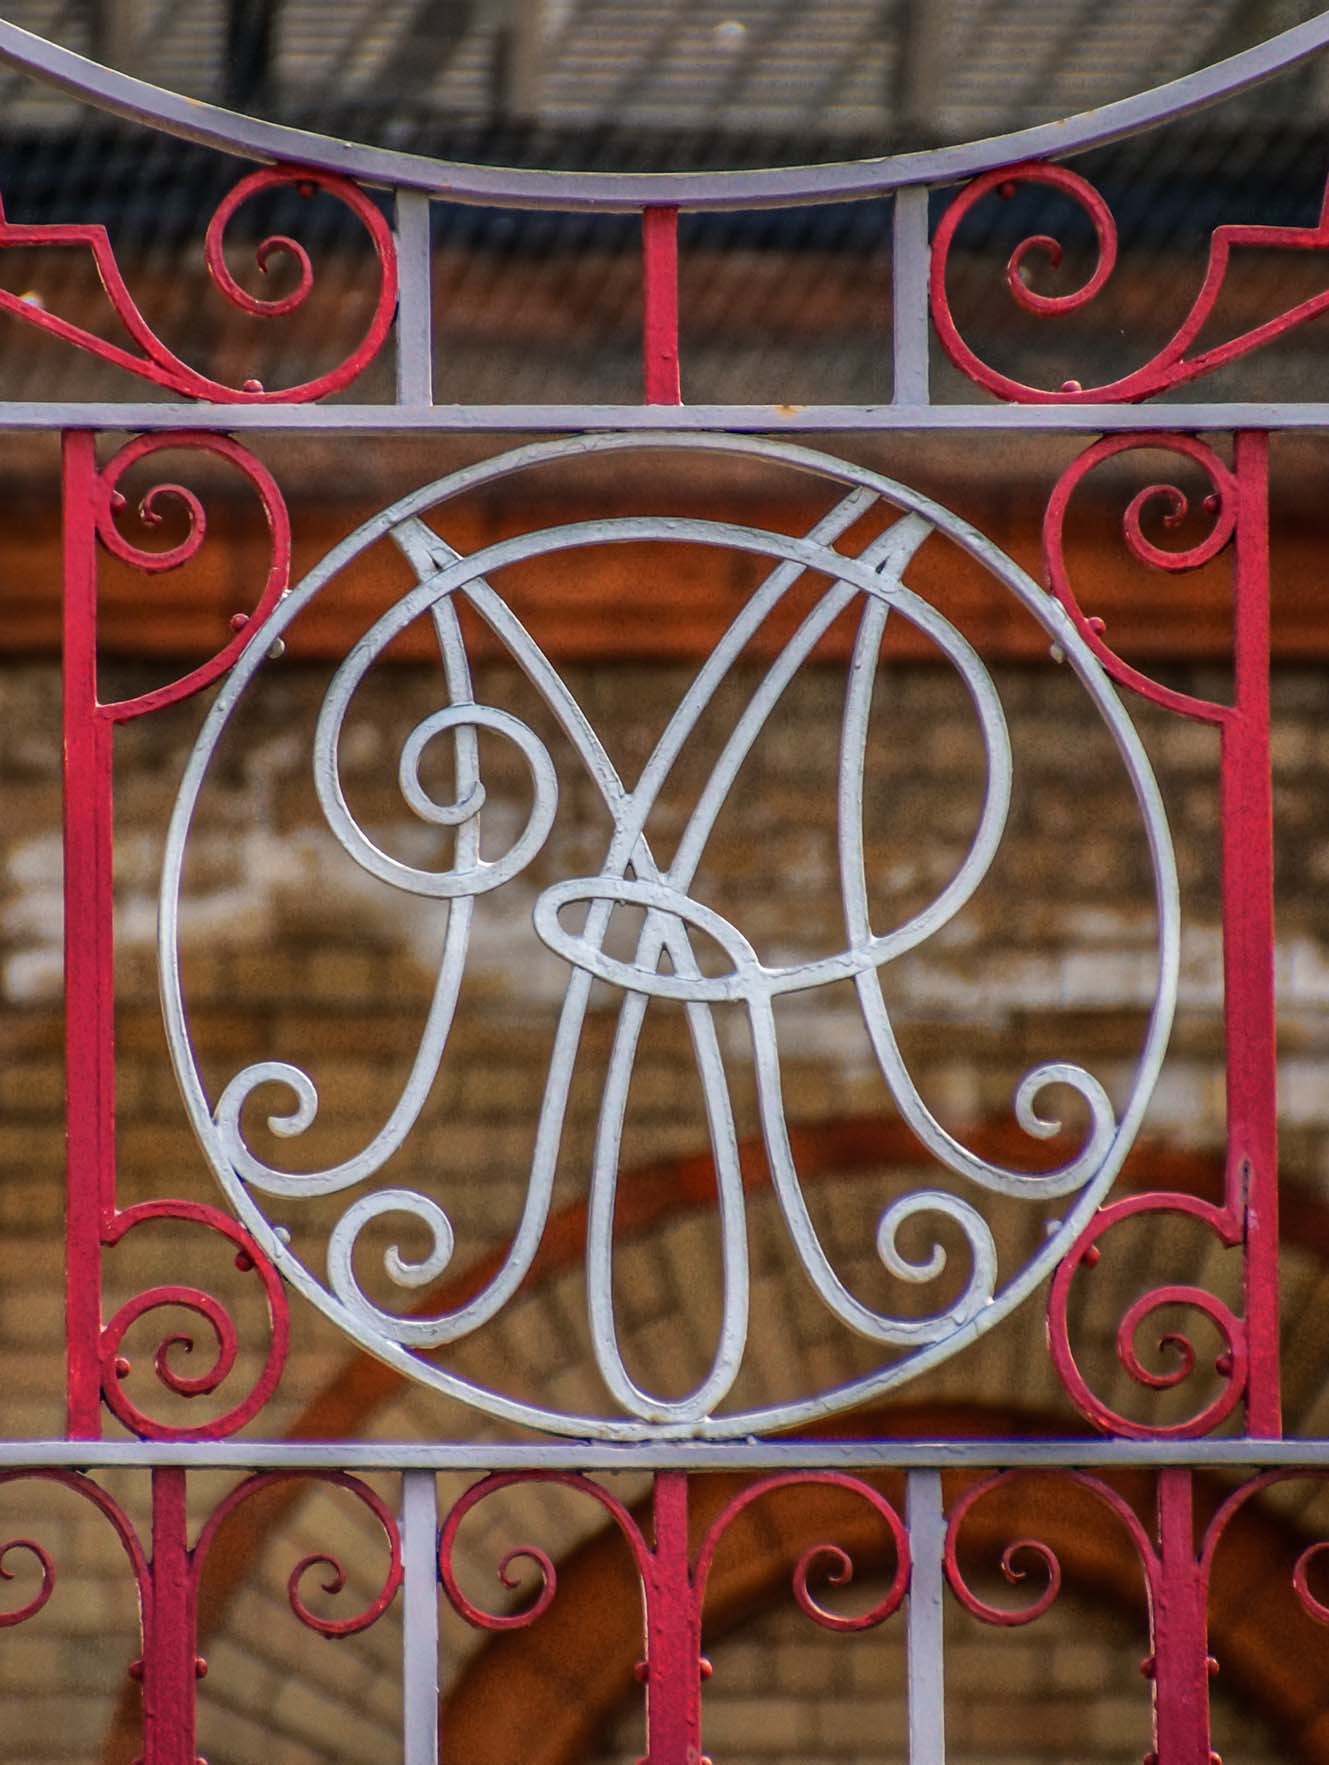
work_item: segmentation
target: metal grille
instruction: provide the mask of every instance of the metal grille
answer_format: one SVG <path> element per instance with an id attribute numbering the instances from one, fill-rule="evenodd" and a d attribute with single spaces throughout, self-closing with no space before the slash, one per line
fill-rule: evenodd
<path id="1" fill-rule="evenodd" d="M 368 241 L 375 270 L 358 342 L 289 386 L 213 378 L 160 341 L 97 225 L 4 223 L 0 248 L 91 254 L 118 340 L 3 290 L 5 322 L 93 357 L 123 378 L 124 396 L 98 403 L 0 403 L 0 428 L 63 440 L 68 1424 L 61 1439 L 4 1442 L 0 1477 L 53 1483 L 90 1505 L 118 1540 L 141 1613 L 142 1652 L 132 1665 L 149 1765 L 195 1761 L 200 1587 L 232 1516 L 300 1484 L 347 1502 L 377 1543 L 377 1575 L 314 1549 L 289 1574 L 289 1606 L 312 1631 L 343 1639 L 395 1615 L 402 1629 L 403 1753 L 415 1765 L 450 1755 L 438 1722 L 440 1599 L 480 1632 L 534 1629 L 550 1616 L 559 1580 L 551 1542 L 501 1538 L 494 1553 L 505 1590 L 533 1570 L 530 1603 L 491 1610 L 465 1584 L 462 1544 L 514 1490 L 552 1491 L 620 1537 L 641 1592 L 646 1756 L 657 1765 L 695 1765 L 705 1741 L 703 1607 L 724 1543 L 788 1491 L 839 1534 L 802 1540 L 791 1568 L 796 1605 L 832 1633 L 904 1627 L 909 1759 L 945 1759 L 943 1607 L 1000 1628 L 1037 1622 L 1058 1594 L 1062 1567 L 1051 1542 L 1001 1538 L 986 1512 L 1029 1481 L 1108 1519 L 1137 1570 L 1152 1626 L 1147 1668 L 1159 1765 L 1209 1765 L 1209 1599 L 1222 1542 L 1268 1490 L 1325 1474 L 1329 1443 L 1284 1436 L 1281 1399 L 1269 713 L 1269 436 L 1327 424 L 1323 404 L 1213 402 L 1208 379 L 1323 311 L 1321 291 L 1215 343 L 1206 329 L 1242 251 L 1322 252 L 1329 225 L 1219 225 L 1190 315 L 1148 362 L 1035 385 L 989 362 L 947 295 L 953 244 L 970 216 L 1055 195 L 1080 233 L 1023 236 L 992 278 L 997 297 L 1046 324 L 1087 312 L 1116 269 L 1117 227 L 1103 196 L 1062 160 L 1232 97 L 1329 45 L 1322 19 L 1144 97 L 977 145 L 796 170 L 644 176 L 494 171 L 299 134 L 170 97 L 0 24 L 0 57 L 24 72 L 142 126 L 254 160 L 204 228 L 204 264 L 218 297 L 258 321 L 299 313 L 315 286 L 298 199 L 333 201 Z M 373 546 L 392 552 L 407 584 L 336 665 L 307 756 L 325 828 L 363 885 L 440 905 L 445 929 L 427 1017 L 403 1084 L 358 1152 L 320 1160 L 316 1081 L 277 1048 L 216 1080 L 195 1051 L 179 938 L 181 886 L 196 815 L 232 723 L 302 617 Z M 889 1007 L 891 966 L 953 924 L 1003 847 L 1015 769 L 1003 695 L 973 644 L 921 586 L 924 555 L 976 572 L 1075 680 L 1101 722 L 1145 850 L 1154 921 L 1146 1010 L 1134 1069 L 1108 1077 L 1066 1057 L 1037 1061 L 1018 1083 L 1005 1144 L 975 1148 L 950 1130 L 918 1085 Z M 678 307 L 679 212 L 781 209 L 860 200 L 892 203 L 891 401 L 877 404 L 685 405 Z M 431 204 L 641 217 L 642 404 L 465 406 L 435 398 Z M 489 903 L 517 895 L 554 988 L 554 1031 L 519 1215 L 506 1247 L 468 1291 L 430 1306 L 456 1241 L 443 1196 L 394 1175 L 466 1011 L 468 958 Z M 625 1115 L 644 1020 L 660 1004 L 680 1007 L 704 1105 L 720 1245 L 709 1365 L 688 1389 L 655 1389 L 629 1369 L 614 1268 Z M 746 590 L 631 778 L 521 615 L 511 581 L 617 547 L 644 561 L 699 550 L 741 560 Z M 1168 814 L 1127 703 L 1216 731 L 1219 747 L 1228 1145 L 1216 1197 L 1117 1183 L 1168 1055 L 1183 926 Z M 200 693 L 208 706 L 173 799 L 159 893 L 157 969 L 178 1097 L 221 1195 L 124 1203 L 118 1196 L 112 822 L 119 743 Z M 788 686 L 838 626 L 847 663 L 834 790 L 840 921 L 815 951 L 774 951 L 702 896 L 697 877 L 714 826 Z M 161 480 L 137 504 L 148 528 L 183 512 L 184 537 L 157 550 L 130 536 L 126 485 L 167 452 L 236 475 L 267 523 L 267 571 L 223 648 L 171 684 L 105 699 L 99 690 L 96 629 L 106 569 L 167 573 L 197 556 L 208 527 L 199 492 Z M 886 931 L 874 923 L 865 809 L 873 693 L 896 637 L 928 646 L 970 705 L 978 734 L 975 827 L 953 870 Z M 904 1187 L 866 1231 L 881 1277 L 869 1303 L 830 1254 L 783 1095 L 783 1002 L 838 985 L 851 991 L 881 1079 L 918 1152 Z M 1123 507 L 1121 542 L 1146 572 L 1231 567 L 1234 680 L 1230 700 L 1180 691 L 1123 659 L 1081 595 L 1063 536 L 1083 481 L 1161 453 L 1201 491 L 1141 478 Z M 452 502 L 569 462 L 648 457 L 656 473 L 723 460 L 796 479 L 823 511 L 805 532 L 649 511 L 540 526 L 463 551 L 443 538 Z M 595 1388 L 530 1394 L 468 1374 L 449 1351 L 514 1313 L 550 1246 L 569 1102 L 593 989 L 618 1002 L 582 1168 L 581 1258 Z M 933 496 L 811 444 L 816 435 L 933 431 L 1001 439 L 1021 433 L 1083 437 L 1043 514 L 1044 585 Z M 867 1407 L 1011 1323 L 1046 1281 L 1049 1364 L 1087 1434 L 1075 1440 L 899 1438 Z M 372 517 L 291 585 L 291 526 L 272 437 L 524 436 L 546 434 L 422 485 Z M 269 1439 L 264 1419 L 311 1309 L 411 1383 L 480 1417 L 429 1445 Z M 442 702 L 401 744 L 394 784 L 433 844 L 394 851 L 358 809 L 342 765 L 357 692 L 382 655 L 414 626 L 435 646 Z M 774 1197 L 761 1231 L 780 1240 L 831 1330 L 857 1342 L 855 1371 L 749 1400 L 753 1146 Z M 1241 1265 L 1230 1292 L 1192 1265 L 1154 1269 L 1110 1329 L 1107 1367 L 1075 1336 L 1078 1299 L 1130 1229 L 1180 1220 Z M 244 1328 L 183 1253 L 179 1279 L 111 1301 L 123 1241 L 167 1223 L 234 1259 L 263 1327 Z M 294 219 L 258 246 L 258 267 L 291 270 L 287 293 L 258 297 L 235 279 L 223 237 L 247 203 L 278 198 Z M 608 825 L 604 848 L 550 877 L 545 864 L 567 766 Z M 650 829 L 661 791 L 718 705 L 733 713 L 665 853 Z M 5 1626 L 35 1618 L 60 1576 L 55 1554 L 34 1534 L 6 1545 L 37 1577 Z M 506 655 L 523 695 L 514 707 L 484 701 L 476 642 Z M 1042 1578 L 1024 1605 L 1003 1604 L 966 1554 L 977 1535 L 1008 1579 Z M 485 770 L 498 749 L 523 783 L 525 814 L 495 817 Z M 126 1351 L 132 1332 L 183 1311 L 190 1326 L 163 1333 L 147 1380 Z M 1312 1542 L 1291 1571 L 1303 1612 L 1326 1623 Z M 931 398 L 933 342 L 980 400 Z M 720 692 L 761 630 L 774 633 L 740 703 Z M 858 1557 L 873 1567 L 871 1597 L 854 1610 L 830 1601 Z M 757 1131 L 750 1146 L 737 1127 L 734 1066 L 750 1069 Z M 1088 245 L 1088 270 L 1071 291 L 1043 292 L 1045 273 Z M 1166 1419 L 1139 1419 L 1121 1385 L 1168 1396 Z M 1191 513 L 1204 530 L 1180 548 L 1152 536 Z M 396 374 L 390 401 L 360 396 L 384 357 Z M 113 1496 L 108 1471 L 147 1479 L 150 1500 Z M 452 755 L 450 786 L 430 770 L 437 743 Z M 440 1507 L 440 1474 L 467 1479 Z"/>

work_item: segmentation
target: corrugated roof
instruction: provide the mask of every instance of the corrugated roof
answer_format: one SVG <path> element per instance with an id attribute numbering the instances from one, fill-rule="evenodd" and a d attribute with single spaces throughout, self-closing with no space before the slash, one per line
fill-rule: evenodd
<path id="1" fill-rule="evenodd" d="M 963 139 L 1079 111 L 1181 75 L 1319 12 L 1317 0 L 985 0 L 650 0 L 543 0 L 535 31 L 539 69 L 525 115 L 550 129 L 615 128 L 870 139 L 889 146 L 914 138 Z M 516 7 L 487 0 L 284 0 L 276 9 L 268 89 L 254 107 L 286 121 L 366 102 L 388 129 L 393 104 L 424 108 L 453 126 L 492 121 L 502 76 L 504 31 Z M 138 0 L 118 41 L 119 64 L 157 84 L 215 101 L 227 93 L 226 0 Z M 63 0 L 10 0 L 7 19 L 87 54 L 97 46 L 89 5 Z M 67 125 L 69 101 L 9 81 L 2 88 L 10 125 Z M 1329 107 L 1329 71 L 1298 76 L 1297 99 L 1321 117 Z M 1267 111 L 1287 108 L 1285 88 L 1244 101 Z"/>

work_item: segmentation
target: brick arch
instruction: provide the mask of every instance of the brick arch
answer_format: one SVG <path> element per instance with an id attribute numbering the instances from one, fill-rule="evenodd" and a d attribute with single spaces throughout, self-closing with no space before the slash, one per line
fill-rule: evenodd
<path id="1" fill-rule="evenodd" d="M 896 1117 L 852 1116 L 791 1129 L 791 1148 L 805 1184 L 842 1180 L 886 1166 L 907 1168 L 923 1162 L 918 1143 L 906 1125 Z M 354 1348 L 296 1417 L 283 1437 L 288 1441 L 356 1438 L 369 1418 L 409 1384 L 400 1373 Z M 688 1213 L 710 1208 L 714 1201 L 713 1165 L 708 1152 L 650 1163 L 623 1177 L 615 1218 L 623 1237 L 643 1236 Z M 199 1604 L 198 1631 L 201 1647 L 217 1632 L 267 1538 L 277 1531 L 304 1491 L 295 1480 L 267 1502 L 240 1511 L 213 1546 Z M 1169 1189 L 1220 1201 L 1225 1177 L 1221 1158 L 1156 1143 L 1137 1143 L 1116 1183 L 1119 1190 Z M 907 1433 L 989 1437 L 1022 1432 L 1020 1412 L 994 1406 L 928 1406 L 861 1413 L 867 1424 L 888 1439 Z M 978 1155 L 1000 1163 L 1022 1158 L 1034 1168 L 1056 1166 L 1075 1149 L 1067 1138 L 1033 1143 L 1008 1119 L 984 1122 L 966 1132 L 965 1141 Z M 580 1261 L 586 1237 L 586 1202 L 578 1200 L 552 1215 L 527 1279 L 528 1286 L 554 1278 Z M 1281 1197 L 1281 1241 L 1303 1247 L 1329 1266 L 1329 1206 L 1307 1187 L 1285 1182 Z M 485 1254 L 425 1292 L 411 1311 L 419 1316 L 455 1309 L 485 1288 L 503 1261 L 502 1249 Z M 139 1750 L 136 1688 L 127 1685 L 108 1729 L 102 1765 L 131 1765 Z M 758 1193 L 770 1184 L 763 1142 L 756 1135 L 740 1145 L 740 1172 L 745 1193 Z M 1025 1418 L 1025 1433 L 1066 1436 L 1066 1417 Z M 1265 1634 L 1268 1684 L 1281 1684 L 1284 1660 L 1266 1639 L 1279 1633 L 1277 1626 Z M 1329 1716 L 1326 1711 L 1319 1751 L 1299 1754 L 1310 1765 L 1329 1765 Z M 1234 1551 L 1247 1516 L 1260 1517 L 1250 1503 L 1233 1525 L 1225 1550 Z M 1066 1580 L 1076 1585 L 1076 1542 L 1067 1541 Z M 1271 1714 L 1285 1734 L 1293 1718 L 1274 1697 Z M 1264 1708 L 1263 1682 L 1256 1674 L 1249 1691 L 1253 1706 Z M 858 1425 L 853 1414 L 838 1419 L 834 1432 L 845 1437 Z M 1292 1713 L 1299 1706 L 1292 1687 L 1279 1694 Z M 636 1616 L 637 1593 L 618 1602 Z M 592 1701 L 599 1721 L 612 1708 Z M 781 1570 L 774 1569 L 769 1584 L 778 1585 Z M 491 1651 L 476 1656 L 475 1672 Z M 500 1642 L 530 1637 L 520 1631 Z"/>

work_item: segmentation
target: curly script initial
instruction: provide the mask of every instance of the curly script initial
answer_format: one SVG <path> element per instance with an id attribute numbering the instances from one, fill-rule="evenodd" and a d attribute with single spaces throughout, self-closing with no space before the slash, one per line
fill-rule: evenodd
<path id="1" fill-rule="evenodd" d="M 417 584 L 374 624 L 337 670 L 319 713 L 312 764 L 322 814 L 341 847 L 372 878 L 446 907 L 446 937 L 421 1041 L 401 1094 L 373 1138 L 355 1155 L 319 1171 L 287 1172 L 261 1159 L 245 1138 L 245 1106 L 260 1088 L 283 1088 L 294 1105 L 267 1118 L 274 1134 L 298 1137 L 316 1121 L 320 1098 L 309 1075 L 286 1061 L 262 1060 L 235 1074 L 212 1105 L 190 1049 L 178 964 L 178 901 L 183 847 L 212 751 L 267 648 L 255 643 L 220 694 L 190 762 L 171 827 L 164 880 L 161 949 L 168 1032 L 192 1120 L 231 1203 L 289 1279 L 363 1344 L 417 1378 L 491 1413 L 553 1430 L 618 1438 L 732 1434 L 779 1427 L 877 1394 L 954 1353 L 1009 1312 L 1045 1275 L 1097 1207 L 1139 1126 L 1170 1025 L 1176 970 L 1176 888 L 1166 824 L 1148 763 L 1108 681 L 1061 608 L 955 516 L 887 479 L 784 445 L 715 437 L 703 447 L 773 457 L 841 484 L 841 498 L 804 538 L 709 521 L 658 517 L 622 518 L 536 531 L 461 558 L 422 519 L 423 512 L 479 481 L 560 455 L 568 443 L 539 444 L 415 493 L 346 542 L 283 603 L 269 624 L 276 637 L 340 567 L 387 534 L 410 562 Z M 980 657 L 958 629 L 904 580 L 917 551 L 935 534 L 970 551 L 1044 626 L 1095 702 L 1123 757 L 1153 854 L 1159 915 L 1159 981 L 1135 1084 L 1119 1110 L 1094 1075 L 1069 1061 L 1036 1065 L 1016 1088 L 1015 1117 L 1026 1134 L 1047 1139 L 1061 1127 L 1041 1101 L 1054 1085 L 1078 1094 L 1089 1122 L 1075 1155 L 1052 1172 L 1026 1173 L 981 1159 L 943 1127 L 921 1096 L 896 1037 L 880 978 L 886 966 L 952 921 L 984 880 L 1002 839 L 1012 790 L 1012 749 L 1000 698 Z M 374 1302 L 356 1277 L 356 1247 L 369 1223 L 401 1215 L 425 1230 L 428 1251 L 414 1260 L 389 1247 L 383 1264 L 390 1283 L 412 1289 L 435 1282 L 454 1256 L 454 1227 L 439 1199 L 410 1188 L 368 1186 L 414 1128 L 440 1070 L 456 1013 L 475 912 L 483 897 L 528 871 L 556 822 L 560 780 L 546 742 L 522 717 L 476 700 L 459 607 L 479 617 L 519 669 L 600 794 L 612 827 L 599 869 L 543 886 L 533 904 L 534 931 L 566 972 L 521 1216 L 503 1257 L 481 1289 L 444 1316 L 399 1315 Z M 765 560 L 768 569 L 684 694 L 630 789 L 564 681 L 494 585 L 509 565 L 591 546 L 666 543 L 729 549 Z M 629 1090 L 650 1002 L 672 1001 L 683 1007 L 702 1090 L 715 1172 L 723 1289 L 717 1342 L 709 1371 L 687 1396 L 666 1399 L 640 1388 L 626 1366 L 614 1298 L 614 1219 Z M 803 1195 L 784 1105 L 774 1006 L 781 997 L 838 983 L 852 985 L 876 1062 L 902 1117 L 940 1165 L 975 1197 L 923 1186 L 897 1198 L 876 1221 L 876 1255 L 892 1280 L 923 1290 L 943 1276 L 950 1254 L 936 1235 L 925 1256 L 905 1252 L 901 1229 L 913 1219 L 958 1235 L 966 1250 L 964 1281 L 930 1312 L 876 1310 L 852 1293 L 833 1266 Z M 843 706 L 836 779 L 836 845 L 845 934 L 842 948 L 808 961 L 767 963 L 736 923 L 691 893 L 703 855 L 735 780 L 787 688 L 841 617 L 857 618 Z M 888 933 L 872 929 L 864 832 L 864 776 L 873 692 L 889 622 L 897 618 L 916 626 L 956 673 L 974 710 L 987 758 L 981 805 L 967 855 L 934 899 Z M 476 1385 L 421 1354 L 471 1335 L 502 1310 L 531 1270 L 548 1222 L 575 1063 L 594 983 L 616 990 L 618 1003 L 588 1177 L 586 1288 L 594 1361 L 619 1416 L 567 1416 Z M 719 1413 L 740 1372 L 749 1335 L 748 1227 L 735 1115 L 715 1018 L 721 1004 L 746 1016 L 761 1128 L 776 1198 L 797 1260 L 825 1308 L 844 1326 L 882 1348 L 884 1365 L 868 1378 L 759 1411 Z M 339 753 L 347 713 L 368 671 L 409 624 L 427 617 L 435 628 L 447 699 L 403 743 L 397 777 L 404 802 L 423 823 L 454 830 L 449 868 L 421 869 L 383 850 L 356 818 L 342 788 Z M 723 742 L 667 865 L 655 857 L 646 830 L 662 788 L 752 636 L 799 584 L 801 619 L 760 676 Z M 500 857 L 481 856 L 480 833 L 487 797 L 480 761 L 480 734 L 512 744 L 530 780 L 526 821 Z M 361 1188 L 328 1234 L 326 1283 L 301 1261 L 268 1222 L 257 1197 L 325 1197 Z M 1022 1268 L 1003 1276 L 982 1194 L 1066 1203 L 1047 1239 Z M 421 778 L 424 751 L 441 736 L 452 746 L 454 800 L 437 802 Z M 856 557 L 834 547 L 867 510 L 884 502 L 898 517 Z M 630 954 L 609 936 L 615 913 L 629 908 L 638 927 Z M 721 972 L 704 972 L 693 944 L 699 934 L 723 955 Z M 602 437 L 596 447 L 671 446 L 660 438 Z"/>

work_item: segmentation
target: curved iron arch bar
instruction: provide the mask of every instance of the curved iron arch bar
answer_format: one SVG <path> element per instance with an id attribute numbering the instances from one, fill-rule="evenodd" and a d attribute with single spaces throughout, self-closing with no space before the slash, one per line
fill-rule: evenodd
<path id="1" fill-rule="evenodd" d="M 1204 69 L 1073 117 L 963 144 L 872 159 L 789 168 L 701 173 L 584 173 L 496 168 L 447 161 L 355 143 L 257 119 L 176 94 L 88 59 L 0 19 L 0 61 L 101 110 L 240 157 L 305 166 L 373 185 L 414 191 L 455 202 L 556 210 L 634 211 L 655 206 L 719 210 L 805 205 L 866 198 L 913 186 L 957 182 L 1010 163 L 1068 157 L 1213 105 L 1298 64 L 1329 44 L 1329 12 Z"/>

